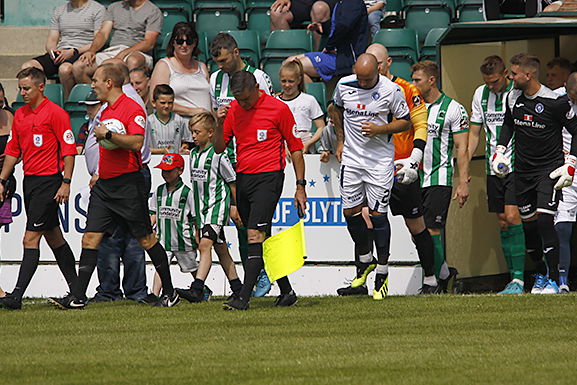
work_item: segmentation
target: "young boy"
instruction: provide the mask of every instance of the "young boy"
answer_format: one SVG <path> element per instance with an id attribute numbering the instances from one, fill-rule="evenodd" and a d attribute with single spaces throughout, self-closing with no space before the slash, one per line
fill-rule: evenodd
<path id="1" fill-rule="evenodd" d="M 89 120 L 82 125 L 78 133 L 76 141 L 76 145 L 77 151 L 79 155 L 84 153 L 86 141 L 92 130 L 96 124 L 95 119 L 102 105 L 100 101 L 98 100 L 94 91 L 91 91 L 87 96 L 85 100 L 79 101 L 78 104 L 82 105 L 86 105 L 86 110 Z"/>
<path id="2" fill-rule="evenodd" d="M 150 134 L 150 149 L 153 154 L 165 154 L 177 152 L 184 154 L 188 153 L 188 146 L 183 142 L 191 142 L 187 125 L 187 121 L 178 114 L 173 113 L 174 99 L 175 95 L 173 90 L 169 85 L 161 84 L 156 86 L 153 92 L 153 99 L 151 102 L 156 112 L 148 116 L 147 123 Z"/>
<path id="3" fill-rule="evenodd" d="M 162 176 L 166 183 L 157 187 L 152 196 L 150 205 L 151 222 L 157 225 L 156 230 L 159 241 L 169 255 L 175 257 L 183 273 L 191 273 L 194 277 L 198 267 L 196 256 L 197 245 L 194 226 L 195 216 L 193 194 L 188 186 L 183 183 L 181 176 L 184 170 L 184 159 L 180 154 L 170 153 L 164 155 L 160 163 L 155 167 L 162 170 Z M 160 278 L 156 274 L 152 292 L 158 296 L 161 288 Z"/>
<path id="4" fill-rule="evenodd" d="M 203 298 L 202 290 L 212 264 L 212 247 L 216 251 L 221 265 L 229 281 L 233 296 L 238 296 L 242 287 L 242 283 L 238 277 L 234 263 L 228 251 L 223 229 L 229 220 L 230 201 L 235 197 L 235 187 L 236 173 L 227 155 L 215 153 L 211 140 L 217 127 L 217 123 L 213 115 L 208 111 L 193 116 L 189 122 L 192 138 L 196 146 L 190 153 L 190 167 L 194 206 L 196 217 L 196 223 L 200 231 L 199 249 L 200 253 L 200 261 L 195 281 L 194 281 L 189 291 L 178 290 L 180 296 L 192 302 L 201 302 Z"/>

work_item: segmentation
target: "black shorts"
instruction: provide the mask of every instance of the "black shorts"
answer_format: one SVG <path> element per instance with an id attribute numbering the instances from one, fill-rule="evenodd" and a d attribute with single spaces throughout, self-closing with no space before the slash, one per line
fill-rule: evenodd
<path id="1" fill-rule="evenodd" d="M 540 212 L 553 215 L 555 214 L 558 206 L 558 202 L 562 199 L 562 190 L 554 190 L 555 180 L 549 178 L 549 172 L 538 175 L 526 175 L 515 172 L 515 182 L 516 196 L 521 218 L 526 219 L 532 217 L 536 212 Z"/>
<path id="2" fill-rule="evenodd" d="M 312 20 L 310 15 L 312 7 L 315 2 L 319 0 L 298 0 L 296 1 L 292 1 L 290 10 L 293 15 L 293 20 L 291 23 L 291 28 L 295 29 L 300 27 L 303 22 Z M 332 14 L 333 9 L 338 0 L 320 0 L 328 4 L 330 8 Z"/>
<path id="3" fill-rule="evenodd" d="M 91 190 L 90 199 L 87 216 L 86 232 L 105 233 L 112 234 L 118 225 L 124 228 L 136 239 L 140 238 L 152 233 L 152 229 L 149 214 L 148 201 L 145 197 L 145 182 L 143 174 L 139 171 L 121 175 L 110 179 L 99 179 Z"/>
<path id="4" fill-rule="evenodd" d="M 50 76 L 57 75 L 59 71 L 59 66 L 63 63 L 56 65 L 48 53 L 37 57 L 33 58 L 40 63 L 44 70 L 45 76 Z M 74 63 L 81 56 L 75 52 L 72 57 L 64 61 L 64 63 Z"/>
<path id="5" fill-rule="evenodd" d="M 244 225 L 249 229 L 255 229 L 270 235 L 273 216 L 282 193 L 284 181 L 284 171 L 271 172 L 250 174 L 246 173 L 238 173 L 236 181 L 237 207 L 240 217 Z"/>
<path id="6" fill-rule="evenodd" d="M 44 175 L 40 176 L 34 175 L 26 175 L 23 182 L 24 200 L 25 208 L 27 216 L 26 230 L 38 232 L 47 230 L 51 230 L 59 225 L 58 204 L 54 198 L 62 183 L 63 178 L 61 174 L 55 174 L 53 175 Z"/>
<path id="7" fill-rule="evenodd" d="M 392 188 L 391 197 L 389 203 L 392 215 L 401 215 L 405 218 L 417 218 L 423 216 L 422 194 L 419 180 L 416 181 L 408 185 L 395 181 Z"/>
<path id="8" fill-rule="evenodd" d="M 498 177 L 494 175 L 487 175 L 487 180 L 486 185 L 487 191 L 488 211 L 494 213 L 504 213 L 504 207 L 507 205 L 511 205 L 516 206 L 517 204 L 515 189 L 515 180 L 514 173 L 510 173 L 503 178 Z"/>
<path id="9" fill-rule="evenodd" d="M 451 198 L 452 190 L 452 186 L 430 186 L 422 189 L 423 208 L 425 224 L 427 228 L 438 229 L 444 228 L 447 218 Z"/>

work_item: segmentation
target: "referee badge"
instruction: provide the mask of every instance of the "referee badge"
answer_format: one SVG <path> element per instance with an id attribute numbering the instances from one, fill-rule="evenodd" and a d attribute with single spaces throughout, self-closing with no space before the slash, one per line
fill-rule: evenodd
<path id="1" fill-rule="evenodd" d="M 265 141 L 267 138 L 267 130 L 259 129 L 257 131 L 257 140 L 260 142 Z"/>
<path id="2" fill-rule="evenodd" d="M 33 141 L 35 146 L 37 147 L 41 147 L 43 143 L 43 138 L 42 134 L 34 134 L 33 137 Z"/>

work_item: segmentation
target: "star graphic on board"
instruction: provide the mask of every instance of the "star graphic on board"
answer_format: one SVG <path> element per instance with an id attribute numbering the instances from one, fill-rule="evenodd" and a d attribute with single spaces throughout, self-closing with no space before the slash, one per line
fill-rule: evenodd
<path id="1" fill-rule="evenodd" d="M 330 176 L 326 175 L 323 176 L 323 181 L 326 183 L 328 183 L 330 179 Z"/>
<path id="2" fill-rule="evenodd" d="M 316 181 L 312 180 L 310 180 L 309 183 L 310 187 L 315 187 L 316 183 Z"/>

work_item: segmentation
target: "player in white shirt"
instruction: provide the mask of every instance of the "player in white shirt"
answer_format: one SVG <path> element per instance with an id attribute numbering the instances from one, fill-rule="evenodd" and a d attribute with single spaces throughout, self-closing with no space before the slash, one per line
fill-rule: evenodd
<path id="1" fill-rule="evenodd" d="M 294 60 L 283 64 L 279 71 L 279 76 L 282 88 L 282 92 L 276 97 L 288 105 L 295 119 L 296 124 L 294 135 L 302 140 L 303 144 L 303 153 L 316 153 L 314 144 L 318 142 L 322 135 L 325 126 L 324 115 L 318 102 L 315 97 L 304 92 L 304 71 L 300 61 Z M 313 135 L 311 131 L 313 122 L 317 130 Z"/>
<path id="2" fill-rule="evenodd" d="M 569 292 L 568 278 L 569 268 L 571 264 L 571 242 L 573 227 L 576 221 L 577 207 L 577 177 L 571 186 L 562 188 L 562 198 L 559 202 L 558 208 L 554 218 L 555 227 L 559 240 L 559 249 L 560 253 L 559 264 L 559 292 L 564 293 Z M 567 94 L 570 101 L 572 114 L 577 114 L 577 73 L 572 73 L 566 82 L 566 86 L 555 90 L 559 95 Z M 571 145 L 572 135 L 565 129 L 563 129 L 563 152 L 568 155 Z"/>
<path id="3" fill-rule="evenodd" d="M 413 82 L 424 98 L 428 109 L 428 134 L 422 164 L 424 168 L 420 171 L 425 223 L 431 235 L 433 241 L 435 258 L 435 274 L 439 280 L 441 292 L 451 291 L 458 271 L 453 268 L 449 268 L 445 260 L 445 251 L 441 235 L 444 229 L 451 199 L 453 176 L 452 151 L 455 146 L 459 175 L 459 184 L 452 199 L 458 201 L 460 208 L 464 205 L 469 195 L 468 186 L 469 177 L 468 168 L 469 163 L 468 150 L 468 116 L 463 106 L 440 91 L 436 86 L 439 73 L 439 69 L 436 63 L 429 61 L 423 61 L 414 65 L 412 69 L 412 76 Z"/>
<path id="4" fill-rule="evenodd" d="M 147 120 L 148 132 L 150 132 L 150 149 L 153 154 L 163 154 L 175 152 L 184 153 L 188 152 L 187 148 L 183 143 L 192 141 L 188 127 L 188 120 L 173 112 L 175 94 L 172 88 L 166 84 L 161 84 L 156 86 L 153 92 L 153 97 L 152 104 L 156 112 L 150 115 Z"/>
<path id="5" fill-rule="evenodd" d="M 342 163 L 340 173 L 340 186 L 343 208 L 348 230 L 359 253 L 359 271 L 365 270 L 373 263 L 372 246 L 368 240 L 368 228 L 364 218 L 361 214 L 363 207 L 368 207 L 378 259 L 377 264 L 373 300 L 383 300 L 388 292 L 388 263 L 390 240 L 390 226 L 387 215 L 388 203 L 393 182 L 394 168 L 394 145 L 392 141 L 392 133 L 405 131 L 411 128 L 409 110 L 400 87 L 378 73 L 378 61 L 372 54 L 362 54 L 358 59 L 354 67 L 355 74 L 342 78 L 337 85 L 334 95 L 333 119 L 338 140 L 336 156 Z M 390 121 L 392 115 L 398 119 Z"/>
<path id="6" fill-rule="evenodd" d="M 501 246 L 511 277 L 511 281 L 500 294 L 522 294 L 524 286 L 524 263 L 526 254 L 524 230 L 519 213 L 515 192 L 514 169 L 514 164 L 511 165 L 511 173 L 503 178 L 498 177 L 492 169 L 490 162 L 496 150 L 497 142 L 504 120 L 507 98 L 513 87 L 513 82 L 508 79 L 508 71 L 502 58 L 498 56 L 486 57 L 480 67 L 481 74 L 485 84 L 478 87 L 473 95 L 468 151 L 470 160 L 479 145 L 480 132 L 484 128 L 486 147 L 485 153 L 487 180 L 486 185 L 488 206 L 489 212 L 496 213 L 500 230 Z M 508 145 L 505 154 L 513 160 L 512 151 L 514 144 L 513 138 Z"/>

